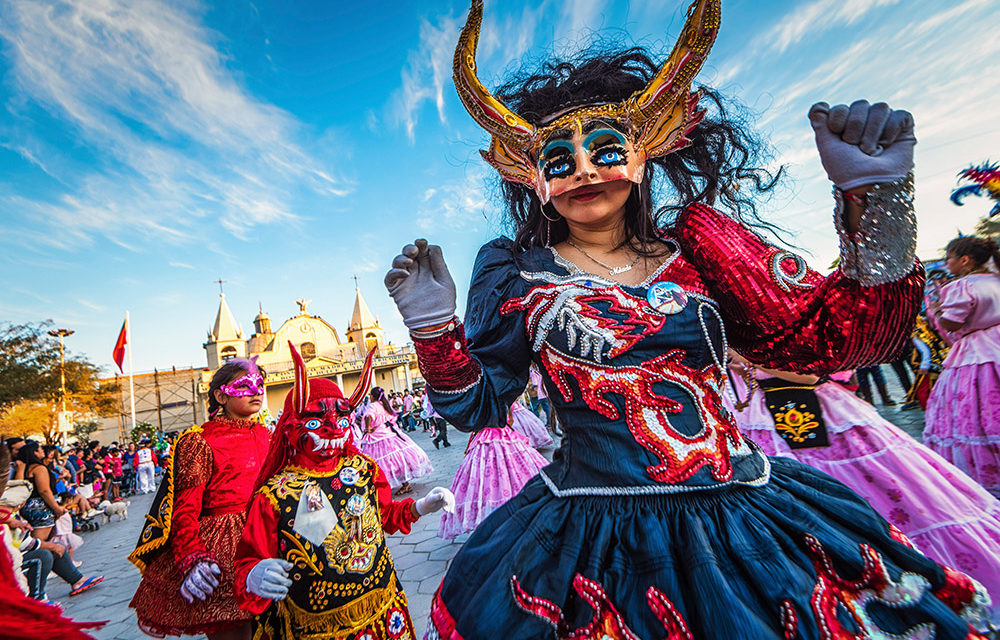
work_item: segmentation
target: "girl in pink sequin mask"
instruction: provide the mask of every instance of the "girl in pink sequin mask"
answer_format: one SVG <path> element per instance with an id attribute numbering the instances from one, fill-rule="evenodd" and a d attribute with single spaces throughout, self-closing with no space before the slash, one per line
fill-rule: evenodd
<path id="1" fill-rule="evenodd" d="M 256 358 L 250 360 L 242 359 L 232 359 L 217 371 L 210 384 L 209 403 L 209 412 L 211 416 L 225 415 L 238 419 L 247 419 L 258 413 L 263 405 L 265 372 L 256 365 Z"/>

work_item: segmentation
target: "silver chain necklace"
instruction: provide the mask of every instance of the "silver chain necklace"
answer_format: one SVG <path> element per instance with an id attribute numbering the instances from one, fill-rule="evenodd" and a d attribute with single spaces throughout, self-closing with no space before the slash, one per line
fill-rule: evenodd
<path id="1" fill-rule="evenodd" d="M 638 262 L 641 256 L 637 256 L 630 264 L 616 267 L 605 263 L 597 259 L 572 241 L 567 239 L 565 242 L 576 249 L 595 263 L 608 270 L 609 275 L 616 275 L 630 271 Z"/>

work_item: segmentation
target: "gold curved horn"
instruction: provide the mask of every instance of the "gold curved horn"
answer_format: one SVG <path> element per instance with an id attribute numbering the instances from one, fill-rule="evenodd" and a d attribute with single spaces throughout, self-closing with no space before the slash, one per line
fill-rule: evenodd
<path id="1" fill-rule="evenodd" d="M 633 95 L 630 99 L 639 115 L 644 119 L 657 118 L 662 112 L 671 110 L 682 97 L 686 99 L 692 82 L 705 60 L 715 40 L 720 25 L 721 0 L 697 0 L 689 8 L 686 23 L 669 57 L 643 90 Z"/>
<path id="2" fill-rule="evenodd" d="M 480 82 L 476 74 L 476 52 L 483 11 L 482 0 L 473 0 L 466 23 L 461 33 L 453 60 L 454 82 L 460 98 L 467 110 L 477 123 L 497 138 L 514 142 L 518 146 L 524 145 L 534 133 L 534 127 L 494 97 Z"/>

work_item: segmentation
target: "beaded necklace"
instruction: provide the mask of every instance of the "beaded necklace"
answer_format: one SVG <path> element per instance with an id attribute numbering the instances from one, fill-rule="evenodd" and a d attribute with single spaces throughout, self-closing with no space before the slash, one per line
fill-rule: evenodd
<path id="1" fill-rule="evenodd" d="M 565 242 L 579 251 L 593 262 L 608 270 L 609 275 L 618 275 L 632 270 L 637 263 L 638 263 L 641 256 L 637 256 L 630 264 L 616 267 L 605 263 L 599 260 L 594 257 L 581 247 L 576 244 L 572 241 L 567 239 Z"/>

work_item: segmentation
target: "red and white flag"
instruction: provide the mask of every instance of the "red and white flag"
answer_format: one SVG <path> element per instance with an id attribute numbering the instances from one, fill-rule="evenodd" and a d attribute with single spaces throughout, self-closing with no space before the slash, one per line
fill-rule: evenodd
<path id="1" fill-rule="evenodd" d="M 128 317 L 126 316 L 112 353 L 113 359 L 123 374 L 123 363 L 125 355 L 125 349 L 128 342 Z"/>

